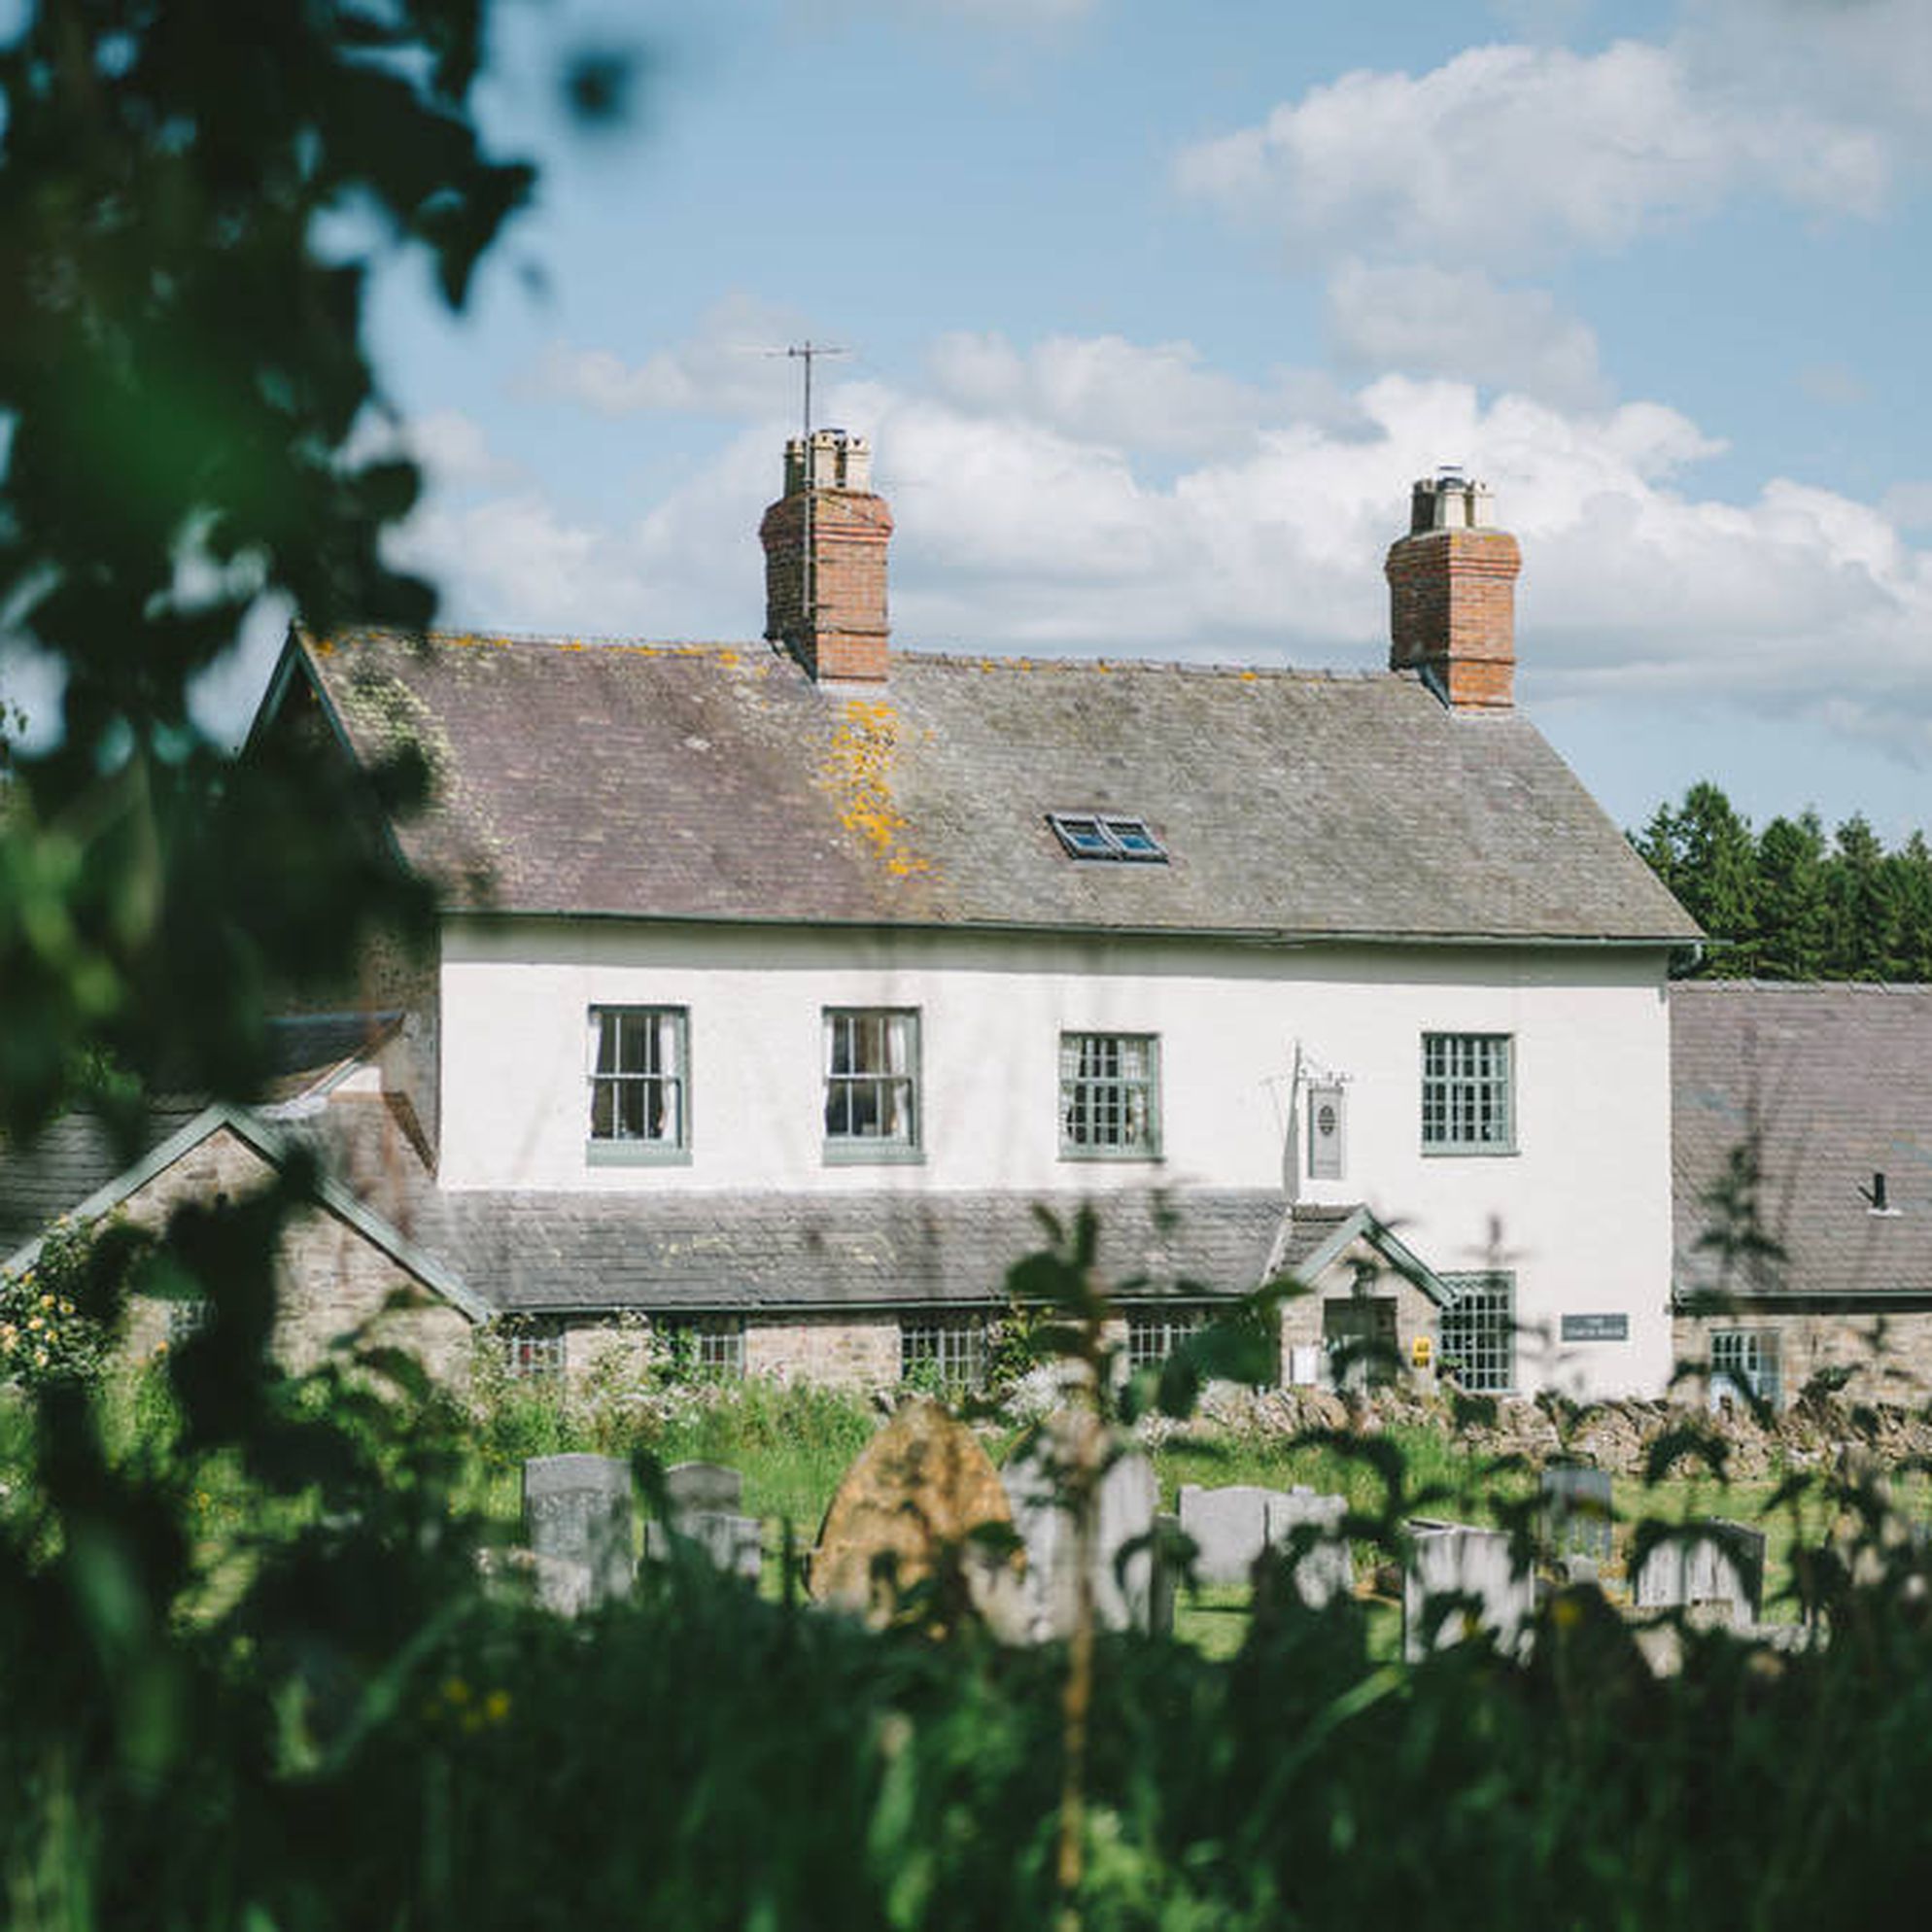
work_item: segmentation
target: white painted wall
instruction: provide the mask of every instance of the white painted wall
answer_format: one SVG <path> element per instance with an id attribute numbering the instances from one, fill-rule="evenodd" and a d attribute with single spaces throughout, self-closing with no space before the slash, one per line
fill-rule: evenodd
<path id="1" fill-rule="evenodd" d="M 1670 1368 L 1670 1218 L 1668 1018 L 1660 949 L 1282 946 L 924 932 L 859 933 L 589 921 L 462 920 L 445 928 L 441 974 L 441 1182 L 446 1188 L 676 1190 L 1006 1190 L 1102 1193 L 1119 1187 L 1282 1188 L 1307 1201 L 1368 1202 L 1438 1272 L 1504 1266 L 1516 1271 L 1519 1322 L 1555 1332 L 1562 1313 L 1627 1313 L 1630 1341 L 1545 1348 L 1523 1336 L 1518 1379 L 1590 1394 L 1662 1389 Z M 592 1005 L 680 1005 L 690 1013 L 691 1159 L 676 1166 L 596 1166 L 587 1161 L 586 1016 Z M 918 1165 L 827 1165 L 822 1143 L 822 1009 L 872 1005 L 915 1008 L 921 1013 L 923 1157 Z M 1162 1157 L 1158 1162 L 1069 1161 L 1058 1155 L 1057 1043 L 1062 1029 L 1152 1032 L 1161 1037 Z M 1421 1035 L 1426 1031 L 1505 1032 L 1515 1037 L 1517 1154 L 1426 1156 L 1420 1150 Z M 1347 1079 L 1347 1172 L 1341 1181 L 1311 1182 L 1290 1121 L 1297 1046 L 1304 1063 Z"/>

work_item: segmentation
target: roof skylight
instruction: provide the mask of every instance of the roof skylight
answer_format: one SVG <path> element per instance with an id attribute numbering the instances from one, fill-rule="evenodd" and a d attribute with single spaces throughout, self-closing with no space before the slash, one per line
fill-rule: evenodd
<path id="1" fill-rule="evenodd" d="M 1049 822 L 1068 853 L 1075 859 L 1166 863 L 1167 853 L 1143 819 L 1094 811 L 1047 813 Z"/>

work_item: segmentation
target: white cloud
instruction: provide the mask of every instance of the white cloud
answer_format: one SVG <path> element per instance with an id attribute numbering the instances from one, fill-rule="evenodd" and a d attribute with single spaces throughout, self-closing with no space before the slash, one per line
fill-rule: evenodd
<path id="1" fill-rule="evenodd" d="M 920 391 L 848 382 L 828 396 L 828 414 L 868 427 L 897 523 L 892 568 L 894 634 L 911 647 L 1085 652 L 1370 668 L 1387 650 L 1383 553 L 1404 525 L 1408 480 L 1455 459 L 1494 483 L 1502 519 L 1524 541 L 1519 631 L 1526 691 L 1552 701 L 1604 692 L 1720 698 L 1932 756 L 1932 551 L 1909 542 L 1902 526 L 1925 507 L 1910 491 L 1880 506 L 1776 479 L 1745 504 L 1697 496 L 1693 466 L 1720 447 L 1678 412 L 1652 402 L 1581 410 L 1512 393 L 1487 400 L 1468 383 L 1384 376 L 1354 396 L 1355 430 L 1279 419 L 1208 450 L 1154 482 L 1117 412 L 1094 405 L 1091 431 L 1076 429 L 1093 389 L 1052 370 L 1164 368 L 1182 396 L 1220 395 L 1220 377 L 1190 355 L 1062 340 L 1050 356 L 987 339 L 949 338 L 933 356 L 943 380 Z M 409 554 L 451 583 L 453 621 L 500 629 L 755 639 L 763 617 L 757 520 L 776 484 L 776 429 L 746 429 L 638 524 L 594 526 L 563 518 L 530 491 L 451 509 L 438 500 L 412 527 Z M 1157 418 L 1140 449 L 1168 449 Z"/>
<path id="2" fill-rule="evenodd" d="M 1793 103 L 1741 95 L 1700 76 L 1677 49 L 1624 40 L 1594 55 L 1512 45 L 1472 48 L 1424 76 L 1358 70 L 1276 108 L 1264 122 L 1192 146 L 1176 162 L 1181 187 L 1232 212 L 1279 227 L 1299 247 L 1372 257 L 1393 254 L 1458 267 L 1507 262 L 1569 247 L 1615 248 L 1658 224 L 1708 215 L 1735 192 L 1764 189 L 1811 209 L 1870 214 L 1880 205 L 1888 173 L 1881 143 L 1865 127 Z"/>
<path id="3" fill-rule="evenodd" d="M 1584 323 L 1564 314 L 1548 292 L 1535 289 L 1504 289 L 1475 270 L 1455 271 L 1424 265 L 1375 267 L 1354 259 L 1341 263 L 1328 283 L 1328 301 L 1330 332 L 1343 359 L 1358 367 L 1466 378 L 1493 388 L 1511 389 L 1569 406 L 1597 407 L 1607 398 L 1594 333 Z"/>
<path id="4" fill-rule="evenodd" d="M 569 400 L 611 418 L 648 410 L 732 417 L 761 417 L 795 408 L 800 380 L 797 362 L 783 353 L 788 345 L 803 341 L 808 333 L 794 312 L 733 295 L 707 312 L 690 339 L 631 365 L 610 351 L 555 344 L 523 386 L 538 399 Z"/>
<path id="5" fill-rule="evenodd" d="M 1340 429 L 1357 419 L 1352 400 L 1328 378 L 1311 371 L 1279 371 L 1266 387 L 1246 383 L 1202 366 L 1199 351 L 1184 341 L 1143 347 L 1117 335 L 1091 337 L 1052 336 L 1020 352 L 1004 335 L 958 332 L 940 337 L 927 358 L 929 372 L 942 399 L 974 416 L 1009 416 L 1075 438 L 1143 452 L 1193 455 L 1251 445 L 1259 429 L 1270 423 L 1314 418 Z"/>
<path id="6" fill-rule="evenodd" d="M 519 466 L 492 451 L 482 427 L 470 417 L 453 408 L 411 419 L 402 426 L 400 440 L 433 484 L 446 487 L 500 487 L 517 481 Z"/>

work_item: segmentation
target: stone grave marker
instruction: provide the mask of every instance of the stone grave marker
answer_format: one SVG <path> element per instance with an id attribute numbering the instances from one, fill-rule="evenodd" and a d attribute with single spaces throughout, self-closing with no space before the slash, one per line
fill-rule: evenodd
<path id="1" fill-rule="evenodd" d="M 1542 1543 L 1554 1558 L 1583 1555 L 1602 1565 L 1612 1558 L 1614 1520 L 1610 1472 L 1578 1465 L 1557 1464 L 1543 1469 L 1540 1486 Z"/>
<path id="2" fill-rule="evenodd" d="M 1534 1577 L 1515 1570 L 1508 1534 L 1431 1519 L 1414 1519 L 1408 1526 L 1413 1541 L 1413 1558 L 1404 1581 L 1403 1621 L 1404 1656 L 1414 1662 L 1424 1655 L 1427 1609 L 1430 1599 L 1452 1595 L 1473 1599 L 1473 1605 L 1451 1611 L 1437 1627 L 1434 1647 L 1443 1648 L 1469 1634 L 1470 1624 L 1493 1632 L 1500 1650 L 1515 1652 L 1527 1636 L 1535 1611 Z"/>
<path id="3" fill-rule="evenodd" d="M 757 1583 L 763 1571 L 763 1539 L 760 1520 L 742 1514 L 742 1477 L 736 1469 L 707 1462 L 687 1462 L 670 1466 L 663 1475 L 669 1518 L 645 1525 L 645 1554 L 654 1561 L 668 1557 L 673 1535 L 685 1537 L 698 1546 L 714 1568 Z"/>
<path id="4" fill-rule="evenodd" d="M 903 1405 L 848 1466 L 832 1499 L 809 1563 L 808 1585 L 814 1600 L 883 1622 L 891 1618 L 898 1596 L 933 1575 L 948 1549 L 959 1551 L 969 1599 L 996 1629 L 1010 1633 L 1018 1616 L 1020 1556 L 1017 1549 L 1001 1556 L 972 1545 L 969 1533 L 986 1526 L 1013 1527 L 1012 1511 L 998 1473 L 974 1434 L 936 1402 L 923 1399 Z"/>
<path id="5" fill-rule="evenodd" d="M 1761 1609 L 1766 1540 L 1763 1532 L 1733 1522 L 1713 1520 L 1693 1526 L 1690 1535 L 1658 1543 L 1649 1550 L 1635 1579 L 1634 1595 L 1638 1609 L 1703 1608 L 1739 1626 L 1757 1623 Z"/>
<path id="6" fill-rule="evenodd" d="M 1301 1526 L 1313 1524 L 1324 1534 L 1302 1556 L 1294 1570 L 1298 1596 L 1313 1608 L 1354 1589 L 1353 1561 L 1348 1544 L 1334 1534 L 1347 1509 L 1345 1498 L 1319 1495 L 1304 1484 L 1286 1492 L 1258 1486 L 1202 1487 L 1189 1484 L 1179 1491 L 1179 1514 L 1182 1531 L 1195 1543 L 1194 1577 L 1202 1584 L 1245 1584 L 1252 1579 L 1255 1564 L 1264 1549 L 1285 1546 Z"/>
<path id="7" fill-rule="evenodd" d="M 1352 1596 L 1355 1584 L 1352 1548 L 1340 1529 L 1348 1509 L 1345 1496 L 1319 1494 L 1301 1485 L 1291 1492 L 1267 1492 L 1265 1534 L 1269 1548 L 1286 1548 L 1298 1531 L 1312 1524 L 1318 1535 L 1301 1554 L 1294 1569 L 1294 1584 L 1300 1599 L 1309 1608 L 1322 1609 L 1338 1597 Z"/>
<path id="8" fill-rule="evenodd" d="M 1212 1488 L 1186 1484 L 1179 1490 L 1178 1510 L 1181 1530 L 1195 1545 L 1194 1571 L 1197 1582 L 1209 1585 L 1244 1584 L 1251 1580 L 1255 1563 L 1268 1542 L 1267 1516 L 1269 1501 L 1281 1494 L 1262 1487 L 1242 1485 Z"/>
<path id="9" fill-rule="evenodd" d="M 1076 1429 L 1091 1425 L 1074 1411 L 1060 1410 L 1043 1424 L 1031 1451 L 1015 1455 L 1002 1471 L 1014 1523 L 1025 1546 L 1025 1634 L 1038 1642 L 1066 1637 L 1073 1627 L 1076 1604 L 1075 1529 L 1071 1513 L 1060 1504 L 1054 1467 L 1070 1460 Z M 1158 1502 L 1158 1484 L 1148 1457 L 1135 1449 L 1117 1456 L 1103 1475 L 1099 1487 L 1092 1582 L 1097 1622 L 1106 1629 L 1171 1630 L 1172 1579 L 1157 1590 L 1151 1547 Z M 1121 1564 L 1121 1553 L 1130 1542 L 1142 1545 Z M 1156 1613 L 1165 1608 L 1165 1625 Z"/>
<path id="10" fill-rule="evenodd" d="M 525 1535 L 535 1562 L 539 1602 L 569 1615 L 629 1594 L 634 1578 L 634 1510 L 630 1466 L 620 1459 L 578 1453 L 526 1459 L 523 1473 L 523 1515 Z"/>

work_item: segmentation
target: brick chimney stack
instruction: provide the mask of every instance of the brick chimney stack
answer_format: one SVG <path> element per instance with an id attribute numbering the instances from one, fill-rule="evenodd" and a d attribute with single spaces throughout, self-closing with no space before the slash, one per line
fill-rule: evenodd
<path id="1" fill-rule="evenodd" d="M 766 510 L 759 532 L 767 559 L 767 638 L 786 645 L 815 681 L 883 681 L 888 673 L 886 553 L 893 523 L 886 501 L 871 491 L 871 452 L 866 439 L 830 429 L 786 441 L 784 494 Z"/>
<path id="2" fill-rule="evenodd" d="M 1419 480 L 1413 485 L 1410 533 L 1391 546 L 1384 568 L 1391 591 L 1391 670 L 1415 669 L 1445 703 L 1458 710 L 1505 710 L 1513 707 L 1514 585 L 1522 565 L 1515 536 L 1494 528 L 1493 497 L 1488 485 L 1465 479 L 1459 470 L 1445 468 L 1436 478 Z"/>

